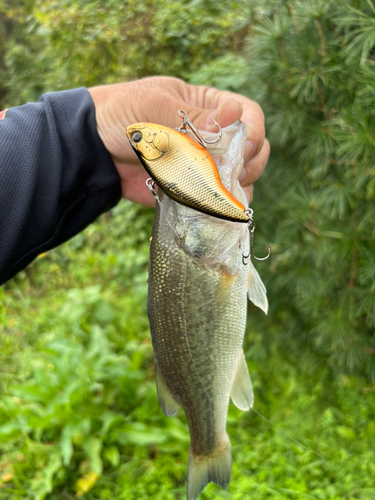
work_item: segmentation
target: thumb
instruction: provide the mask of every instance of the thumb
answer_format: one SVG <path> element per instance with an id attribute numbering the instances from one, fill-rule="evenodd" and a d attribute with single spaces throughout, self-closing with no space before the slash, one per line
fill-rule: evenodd
<path id="1" fill-rule="evenodd" d="M 216 132 L 216 127 L 214 123 L 214 120 L 223 128 L 233 123 L 241 118 L 243 111 L 241 104 L 235 98 L 227 98 L 218 108 L 209 110 L 187 106 L 187 110 L 186 110 L 190 120 L 198 130 L 203 130 Z"/>

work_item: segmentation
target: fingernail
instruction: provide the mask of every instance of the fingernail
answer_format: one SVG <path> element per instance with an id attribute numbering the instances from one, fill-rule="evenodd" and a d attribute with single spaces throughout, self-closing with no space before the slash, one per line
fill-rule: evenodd
<path id="1" fill-rule="evenodd" d="M 214 119 L 218 123 L 223 127 L 228 126 L 241 117 L 242 113 L 242 107 L 240 103 L 234 98 L 228 98 L 213 112 L 207 117 L 207 125 L 212 125 Z"/>
<path id="2" fill-rule="evenodd" d="M 209 128 L 214 126 L 214 120 L 216 120 L 217 122 L 218 119 L 216 115 L 217 110 L 216 110 L 208 115 L 207 114 L 206 123 L 206 128 Z"/>
<path id="3" fill-rule="evenodd" d="M 243 168 L 238 179 L 240 184 L 245 181 L 246 176 L 247 174 L 245 168 Z"/>
<path id="4" fill-rule="evenodd" d="M 245 163 L 252 157 L 255 148 L 253 142 L 249 140 L 246 140 L 245 150 L 244 155 L 244 159 Z"/>

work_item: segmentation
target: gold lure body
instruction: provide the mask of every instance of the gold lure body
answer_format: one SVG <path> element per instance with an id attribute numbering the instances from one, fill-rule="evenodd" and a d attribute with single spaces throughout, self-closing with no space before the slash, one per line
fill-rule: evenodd
<path id="1" fill-rule="evenodd" d="M 217 167 L 213 159 L 204 147 L 183 133 L 165 126 L 151 123 L 136 123 L 126 128 L 127 136 L 132 147 L 146 170 L 164 193 L 174 200 L 200 212 L 230 221 L 247 223 L 249 219 L 245 212 L 245 206 L 234 197 L 222 184 Z"/>

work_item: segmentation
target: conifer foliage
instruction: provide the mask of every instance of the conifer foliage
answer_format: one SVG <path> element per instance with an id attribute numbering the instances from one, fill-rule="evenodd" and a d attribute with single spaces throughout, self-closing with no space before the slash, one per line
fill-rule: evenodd
<path id="1" fill-rule="evenodd" d="M 264 176 L 254 202 L 255 214 L 262 218 L 256 232 L 266 231 L 266 240 L 273 241 L 273 258 L 267 282 L 271 305 L 271 322 L 275 324 L 275 316 L 279 318 L 280 330 L 291 333 L 288 340 L 299 337 L 325 354 L 333 366 L 345 371 L 364 372 L 375 381 L 375 117 L 374 106 L 375 84 L 375 5 L 370 1 L 267 1 L 259 2 L 250 12 L 247 27 L 249 34 L 246 52 L 249 76 L 245 91 L 262 104 L 268 123 L 268 133 L 273 149 L 271 165 Z M 267 272 L 268 265 L 262 264 L 261 273 Z"/>
<path id="2" fill-rule="evenodd" d="M 312 345 L 334 367 L 347 372 L 363 372 L 375 381 L 375 165 L 375 117 L 373 108 L 375 85 L 375 5 L 372 0 L 241 0 L 221 3 L 214 0 L 140 1 L 131 5 L 117 0 L 95 1 L 0 0 L 0 25 L 8 28 L 0 53 L 0 98 L 3 108 L 36 99 L 45 91 L 107 83 L 156 74 L 169 74 L 196 83 L 212 85 L 246 94 L 261 104 L 264 110 L 272 152 L 270 164 L 256 186 L 253 206 L 256 220 L 255 251 L 259 253 L 272 241 L 272 259 L 257 266 L 266 283 L 270 300 L 269 318 L 256 314 L 256 323 L 267 343 L 271 343 L 272 332 L 297 353 Z"/>
<path id="3" fill-rule="evenodd" d="M 0 0 L 0 109 L 38 99 L 42 92 L 121 81 L 153 74 L 170 74 L 190 81 L 245 93 L 263 106 L 272 150 L 271 160 L 262 178 L 256 183 L 253 207 L 256 224 L 254 253 L 261 256 L 272 241 L 272 258 L 255 264 L 267 287 L 270 305 L 268 317 L 250 304 L 248 332 L 244 343 L 256 397 L 253 412 L 241 412 L 230 404 L 228 427 L 234 446 L 233 477 L 227 494 L 210 485 L 202 497 L 263 500 L 271 498 L 365 499 L 374 498 L 375 374 L 375 165 L 375 129 L 373 104 L 375 91 L 375 4 L 370 0 L 173 0 L 136 0 Z M 189 434 L 183 415 L 166 419 L 159 408 L 153 374 L 153 354 L 147 318 L 147 267 L 152 211 L 125 201 L 63 246 L 43 255 L 0 290 L 0 500 L 54 500 L 71 499 L 136 500 L 185 499 L 186 467 Z M 349 372 L 366 373 L 369 383 L 360 376 L 346 376 Z M 332 378 L 331 369 L 345 373 Z"/>

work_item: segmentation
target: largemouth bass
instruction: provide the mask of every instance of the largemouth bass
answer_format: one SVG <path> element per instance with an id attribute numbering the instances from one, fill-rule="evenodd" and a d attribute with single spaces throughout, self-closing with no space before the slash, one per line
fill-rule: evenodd
<path id="1" fill-rule="evenodd" d="M 189 137 L 176 130 L 164 126 L 151 123 L 137 123 L 127 127 L 126 133 L 130 143 L 145 169 L 167 195 L 180 203 L 200 211 L 223 219 L 247 223 L 249 219 L 245 212 L 245 206 L 228 191 L 222 184 L 216 164 L 207 150 L 201 145 Z"/>
<path id="2" fill-rule="evenodd" d="M 226 422 L 229 399 L 240 409 L 249 410 L 253 402 L 252 387 L 242 347 L 247 315 L 247 296 L 266 313 L 268 306 L 265 288 L 251 262 L 244 264 L 239 249 L 239 242 L 246 253 L 249 249 L 249 233 L 246 225 L 218 219 L 181 205 L 159 191 L 160 201 L 156 207 L 150 249 L 148 311 L 154 352 L 157 389 L 161 407 L 167 416 L 174 415 L 180 406 L 184 409 L 189 427 L 191 442 L 188 465 L 187 500 L 194 500 L 210 481 L 224 488 L 228 486 L 231 473 L 231 447 L 226 431 Z M 242 168 L 245 137 L 243 125 L 239 122 L 223 130 L 227 140 L 227 147 L 214 146 L 213 154 L 224 186 L 247 207 L 246 197 L 237 180 Z"/>

